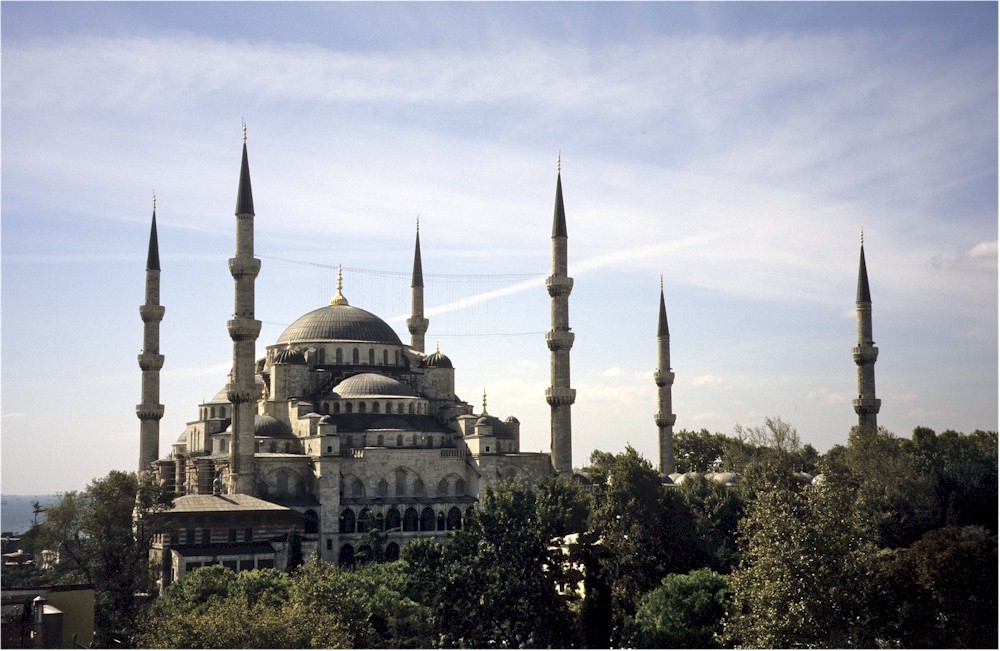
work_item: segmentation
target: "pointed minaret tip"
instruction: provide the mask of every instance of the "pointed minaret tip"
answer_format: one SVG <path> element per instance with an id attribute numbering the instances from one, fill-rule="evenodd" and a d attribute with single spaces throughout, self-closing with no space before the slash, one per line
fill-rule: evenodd
<path id="1" fill-rule="evenodd" d="M 557 183 L 555 203 L 553 225 L 552 237 L 567 237 L 566 220 L 561 184 L 561 151 L 557 157 Z"/>
<path id="2" fill-rule="evenodd" d="M 243 125 L 243 146 L 241 167 L 238 191 L 237 203 L 235 213 L 237 215 L 254 215 L 254 210 L 249 168 L 246 141 L 246 123 L 244 120 Z"/>
<path id="3" fill-rule="evenodd" d="M 660 297 L 659 312 L 657 336 L 660 337 L 669 337 L 669 329 L 665 305 L 663 278 L 661 274 L 660 281 Z"/>
<path id="4" fill-rule="evenodd" d="M 483 393 L 483 409 L 482 416 L 486 416 L 488 415 L 487 408 L 487 392 L 485 387 L 484 386 Z"/>
<path id="5" fill-rule="evenodd" d="M 860 239 L 860 254 L 858 280 L 856 302 L 871 302 L 871 297 L 863 245 L 863 230 Z"/>
<path id="6" fill-rule="evenodd" d="M 415 248 L 411 284 L 411 288 L 416 287 L 423 287 L 422 266 L 420 243 L 419 216 L 417 218 L 416 227 Z"/>
<path id="7" fill-rule="evenodd" d="M 153 207 L 148 249 L 146 269 L 160 271 L 160 266 L 158 251 L 158 241 L 156 223 L 156 197 L 154 190 L 153 197 Z"/>

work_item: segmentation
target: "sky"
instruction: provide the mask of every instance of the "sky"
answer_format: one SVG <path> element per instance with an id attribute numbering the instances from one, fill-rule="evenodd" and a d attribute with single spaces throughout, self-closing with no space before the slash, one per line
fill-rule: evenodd
<path id="1" fill-rule="evenodd" d="M 404 341 L 416 220 L 420 227 L 430 349 L 437 345 L 456 365 L 456 392 L 480 411 L 485 389 L 489 413 L 521 420 L 522 451 L 549 450 L 547 273 L 557 164 L 560 158 L 568 230 L 571 297 L 574 466 L 583 466 L 594 449 L 618 452 L 631 445 L 651 461 L 657 459 L 656 330 L 661 275 L 670 323 L 675 428 L 729 433 L 779 416 L 821 452 L 848 439 L 857 389 L 855 301 L 861 228 L 872 294 L 879 424 L 904 437 L 917 426 L 964 431 L 998 428 L 997 4 L 993 3 L 57 3 L 3 2 L 0 6 L 0 399 L 3 493 L 43 493 L 76 490 L 113 469 L 134 470 L 138 459 L 141 321 L 149 224 L 155 191 L 161 267 L 162 454 L 225 382 L 233 350 L 225 325 L 234 308 L 227 260 L 235 253 L 235 202 L 245 119 L 256 216 L 258 356 L 299 316 L 325 304 L 335 294 L 336 265 L 344 265 L 344 296 L 388 321 Z"/>

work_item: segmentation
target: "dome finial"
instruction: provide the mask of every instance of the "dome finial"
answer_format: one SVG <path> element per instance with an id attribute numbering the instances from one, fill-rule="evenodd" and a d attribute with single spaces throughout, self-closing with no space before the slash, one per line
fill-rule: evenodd
<path id="1" fill-rule="evenodd" d="M 436 354 L 440 354 L 439 342 L 436 341 L 435 348 L 435 352 Z"/>
<path id="2" fill-rule="evenodd" d="M 342 265 L 338 264 L 337 285 L 337 294 L 331 299 L 330 304 L 331 306 L 348 305 L 348 301 L 344 296 L 342 292 L 343 285 L 342 274 Z"/>
<path id="3" fill-rule="evenodd" d="M 483 409 L 482 416 L 486 416 L 488 415 L 487 408 L 487 394 L 486 389 L 484 386 L 483 395 Z"/>

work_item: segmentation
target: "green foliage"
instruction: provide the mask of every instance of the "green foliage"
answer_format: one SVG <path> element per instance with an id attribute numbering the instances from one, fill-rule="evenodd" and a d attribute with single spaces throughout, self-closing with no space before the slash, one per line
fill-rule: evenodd
<path id="1" fill-rule="evenodd" d="M 913 450 L 921 469 L 929 478 L 934 490 L 940 515 L 938 525 L 955 526 L 978 525 L 996 533 L 998 508 L 997 433 L 977 430 L 967 435 L 948 430 L 937 436 L 931 429 L 918 427 L 914 430 L 912 438 Z"/>
<path id="2" fill-rule="evenodd" d="M 705 565 L 704 551 L 695 532 L 695 517 L 681 496 L 674 491 L 665 492 L 657 471 L 630 446 L 623 453 L 616 455 L 593 454 L 591 476 L 595 479 L 592 491 L 591 529 L 600 537 L 605 553 L 601 568 L 604 580 L 611 590 L 612 644 L 622 643 L 625 623 L 634 613 L 641 595 L 654 588 L 666 574 L 684 572 Z"/>
<path id="3" fill-rule="evenodd" d="M 304 563 L 301 537 L 297 529 L 293 528 L 288 532 L 286 537 L 285 550 L 285 572 L 292 572 Z"/>
<path id="4" fill-rule="evenodd" d="M 719 572 L 728 573 L 735 567 L 739 556 L 737 537 L 738 524 L 743 515 L 744 503 L 738 490 L 701 476 L 690 476 L 676 489 L 693 515 L 694 521 L 694 531 L 705 554 L 709 567 Z"/>
<path id="5" fill-rule="evenodd" d="M 718 433 L 709 433 L 707 429 L 703 429 L 698 432 L 683 430 L 673 433 L 673 445 L 675 469 L 677 473 L 696 472 L 708 472 L 718 470 L 721 466 L 725 450 L 726 437 Z"/>
<path id="6" fill-rule="evenodd" d="M 107 646 L 128 641 L 138 609 L 135 593 L 150 590 L 152 583 L 148 562 L 148 553 L 153 530 L 151 523 L 156 516 L 171 506 L 171 502 L 160 486 L 145 476 L 140 480 L 135 473 L 112 471 L 107 477 L 94 480 L 82 492 L 72 491 L 63 495 L 59 502 L 47 508 L 46 520 L 39 526 L 38 548 L 58 550 L 60 558 L 59 571 L 65 576 L 95 584 L 95 646 Z"/>
<path id="7" fill-rule="evenodd" d="M 724 618 L 731 599 L 731 591 L 726 577 L 704 567 L 685 574 L 671 574 L 663 578 L 659 586 L 642 597 L 634 619 L 631 640 L 631 644 L 639 648 L 718 648 Z"/>
<path id="8" fill-rule="evenodd" d="M 849 490 L 835 482 L 828 482 L 818 489 L 788 481 L 787 471 L 778 464 L 761 474 L 746 516 L 740 523 L 741 560 L 731 577 L 734 596 L 734 609 L 726 624 L 726 637 L 729 642 L 744 646 L 770 648 L 801 646 L 844 647 L 870 645 L 865 617 L 858 595 L 866 589 L 863 559 L 873 549 L 863 531 L 854 526 Z"/>

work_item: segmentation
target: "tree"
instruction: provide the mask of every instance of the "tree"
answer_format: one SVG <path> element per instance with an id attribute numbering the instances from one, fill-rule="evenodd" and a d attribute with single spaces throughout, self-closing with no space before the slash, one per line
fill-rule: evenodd
<path id="1" fill-rule="evenodd" d="M 173 504 L 162 488 L 146 475 L 139 479 L 135 473 L 112 471 L 107 477 L 94 480 L 81 492 L 72 491 L 61 496 L 60 501 L 47 509 L 47 518 L 40 526 L 39 547 L 58 550 L 61 571 L 95 585 L 95 645 L 106 647 L 126 643 L 131 635 L 138 609 L 135 593 L 149 590 L 152 586 L 148 555 L 151 539 L 154 532 L 153 519 Z"/>
<path id="2" fill-rule="evenodd" d="M 674 491 L 664 492 L 658 472 L 630 446 L 620 455 L 596 453 L 591 456 L 594 484 L 592 490 L 591 530 L 598 535 L 606 553 L 602 565 L 604 580 L 611 588 L 613 632 L 612 644 L 622 644 L 626 622 L 634 613 L 641 595 L 654 588 L 665 575 L 672 572 L 685 572 L 704 565 L 706 559 L 695 533 L 694 516 L 681 497 Z"/>
<path id="3" fill-rule="evenodd" d="M 572 642 L 572 618 L 567 599 L 556 590 L 558 585 L 567 585 L 567 556 L 558 543 L 556 532 L 570 527 L 572 508 L 561 508 L 573 502 L 562 487 L 550 486 L 544 498 L 524 483 L 513 482 L 503 484 L 484 493 L 479 509 L 463 521 L 463 526 L 446 545 L 440 547 L 428 542 L 413 542 L 402 551 L 410 582 L 408 593 L 429 607 L 434 616 L 434 627 L 440 635 L 439 643 L 445 646 L 495 647 L 565 647 Z M 558 514 L 554 520 L 547 520 L 553 514 Z"/>
<path id="4" fill-rule="evenodd" d="M 286 537 L 285 552 L 285 571 L 290 573 L 303 564 L 304 560 L 303 558 L 302 541 L 297 529 L 292 527 L 289 531 Z"/>
<path id="5" fill-rule="evenodd" d="M 737 540 L 738 523 L 743 516 L 744 504 L 739 491 L 715 481 L 699 476 L 687 477 L 676 489 L 693 514 L 696 532 L 710 567 L 719 572 L 728 573 L 733 569 L 739 557 Z"/>
<path id="6" fill-rule="evenodd" d="M 780 464 L 760 467 L 745 517 L 739 525 L 741 555 L 739 564 L 731 577 L 733 608 L 725 624 L 725 637 L 729 643 L 749 647 L 776 648 L 807 646 L 830 647 L 873 646 L 867 614 L 863 605 L 870 584 L 865 579 L 866 560 L 875 549 L 864 528 L 857 527 L 853 510 L 852 486 L 836 477 L 831 477 L 819 488 L 788 481 L 787 469 Z"/>
<path id="7" fill-rule="evenodd" d="M 725 451 L 725 436 L 719 433 L 711 434 L 706 428 L 697 432 L 686 430 L 681 430 L 675 433 L 673 439 L 675 468 L 677 473 L 696 472 L 708 472 L 720 469 Z"/>
<path id="8" fill-rule="evenodd" d="M 722 625 L 731 597 L 728 581 L 726 577 L 706 568 L 702 568 L 685 574 L 671 574 L 663 578 L 659 586 L 642 597 L 634 619 L 632 638 L 631 642 L 638 648 L 718 648 Z"/>

